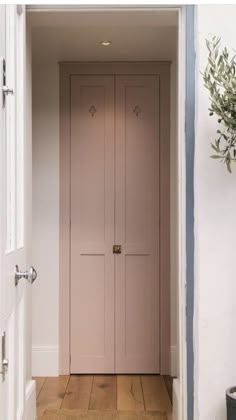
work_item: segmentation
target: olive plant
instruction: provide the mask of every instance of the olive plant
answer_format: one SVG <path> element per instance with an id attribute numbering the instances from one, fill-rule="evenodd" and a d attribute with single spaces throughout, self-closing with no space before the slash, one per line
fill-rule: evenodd
<path id="1" fill-rule="evenodd" d="M 217 138 L 210 144 L 215 153 L 211 157 L 215 159 L 219 159 L 226 164 L 228 171 L 231 172 L 231 166 L 233 161 L 236 161 L 236 64 L 235 55 L 230 55 L 229 51 L 226 47 L 222 48 L 221 45 L 221 38 L 213 37 L 212 41 L 206 40 L 206 44 L 208 51 L 208 62 L 203 75 L 204 83 L 210 94 L 210 102 L 211 102 L 209 110 L 210 116 L 216 115 L 218 118 L 219 128 L 217 131 Z"/>

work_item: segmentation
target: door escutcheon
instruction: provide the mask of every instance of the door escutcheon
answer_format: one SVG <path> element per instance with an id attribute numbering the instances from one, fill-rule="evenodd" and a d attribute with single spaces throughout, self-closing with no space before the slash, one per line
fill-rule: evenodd
<path id="1" fill-rule="evenodd" d="M 121 245 L 113 245 L 113 254 L 121 254 L 122 250 Z"/>

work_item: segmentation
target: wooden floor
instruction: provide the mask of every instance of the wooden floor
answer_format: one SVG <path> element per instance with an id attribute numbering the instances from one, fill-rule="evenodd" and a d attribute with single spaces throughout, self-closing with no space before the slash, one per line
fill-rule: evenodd
<path id="1" fill-rule="evenodd" d="M 36 382 L 37 404 L 37 419 L 41 419 L 46 409 L 106 410 L 151 411 L 158 411 L 170 414 L 172 410 L 170 398 L 167 389 L 164 378 L 158 375 L 95 375 L 73 375 L 71 376 L 66 376 L 43 378 L 35 378 Z"/>

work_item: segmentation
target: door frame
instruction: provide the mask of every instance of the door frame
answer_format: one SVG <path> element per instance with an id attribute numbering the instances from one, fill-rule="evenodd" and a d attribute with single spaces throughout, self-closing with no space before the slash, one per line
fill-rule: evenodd
<path id="1" fill-rule="evenodd" d="M 160 161 L 160 195 L 159 210 L 160 214 L 159 225 L 160 230 L 159 269 L 160 287 L 159 285 L 160 319 L 160 374 L 170 374 L 171 355 L 170 288 L 170 62 L 127 62 L 73 63 L 61 62 L 60 67 L 60 155 L 59 161 L 60 197 L 59 210 L 60 208 L 59 225 L 59 305 L 60 309 L 59 320 L 59 373 L 69 375 L 70 371 L 70 257 L 70 171 L 70 81 L 71 75 L 154 75 L 159 76 L 160 90 Z"/>

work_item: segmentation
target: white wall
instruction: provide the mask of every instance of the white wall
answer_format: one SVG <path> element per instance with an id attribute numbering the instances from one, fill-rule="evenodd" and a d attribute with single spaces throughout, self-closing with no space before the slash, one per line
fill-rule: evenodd
<path id="1" fill-rule="evenodd" d="M 33 375 L 58 375 L 59 310 L 59 74 L 57 62 L 49 62 L 33 66 L 33 265 L 37 268 L 38 278 L 34 285 L 33 292 Z"/>
<path id="2" fill-rule="evenodd" d="M 222 37 L 222 44 L 236 48 L 236 28 L 235 24 L 236 6 L 219 5 L 197 6 L 197 22 L 196 45 L 197 49 L 196 84 L 197 105 L 196 114 L 195 178 L 195 311 L 194 318 L 195 384 L 195 420 L 226 420 L 225 399 L 225 392 L 226 388 L 236 383 L 236 303 L 236 275 L 235 271 L 236 243 L 236 165 L 234 165 L 232 175 L 228 174 L 223 164 L 209 158 L 211 152 L 210 143 L 215 137 L 216 130 L 218 126 L 216 119 L 209 117 L 208 108 L 209 104 L 207 91 L 204 87 L 200 71 L 204 70 L 206 64 L 207 52 L 204 39 L 216 34 Z"/>

